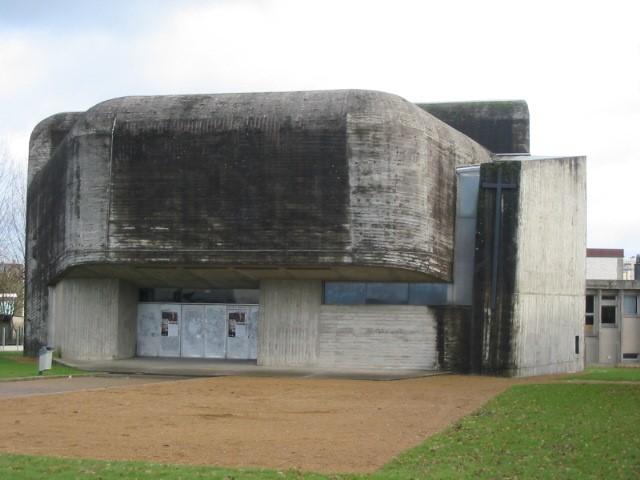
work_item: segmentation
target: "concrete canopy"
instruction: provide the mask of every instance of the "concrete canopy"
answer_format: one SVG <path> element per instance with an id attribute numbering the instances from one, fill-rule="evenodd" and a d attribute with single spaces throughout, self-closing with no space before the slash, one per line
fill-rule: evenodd
<path id="1" fill-rule="evenodd" d="M 52 277 L 78 264 L 97 263 L 266 266 L 329 266 L 395 268 L 424 275 L 425 279 L 450 280 L 453 227 L 453 169 L 460 165 L 488 161 L 490 155 L 483 148 L 398 96 L 368 91 L 336 91 L 120 98 L 101 103 L 83 114 L 63 117 L 69 130 L 65 138 L 42 137 L 43 123 L 35 131 L 31 148 L 34 153 L 49 141 L 50 161 L 32 162 L 29 198 L 33 253 L 51 266 Z"/>

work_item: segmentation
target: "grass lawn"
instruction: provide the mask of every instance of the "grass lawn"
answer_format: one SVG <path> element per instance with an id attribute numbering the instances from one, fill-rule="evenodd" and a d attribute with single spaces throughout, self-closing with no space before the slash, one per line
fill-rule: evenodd
<path id="1" fill-rule="evenodd" d="M 24 357 L 22 352 L 0 352 L 0 380 L 23 377 L 31 377 L 38 376 L 38 372 L 37 359 L 28 357 Z M 51 369 L 43 373 L 44 376 L 68 375 L 78 375 L 87 374 L 87 372 L 60 365 L 54 362 Z"/>
<path id="2" fill-rule="evenodd" d="M 95 479 L 106 480 L 124 479 L 149 480 L 234 480 L 238 479 L 257 480 L 292 480 L 296 479 L 315 480 L 323 480 L 331 477 L 313 474 L 304 474 L 296 472 L 283 472 L 264 470 L 238 469 L 221 469 L 217 468 L 150 464 L 141 462 L 112 462 L 88 460 L 62 459 L 16 455 L 8 455 L 0 454 L 0 478 L 20 480 L 38 480 L 42 479 L 53 480 Z"/>
<path id="3" fill-rule="evenodd" d="M 584 372 L 570 377 L 571 380 L 584 380 L 607 381 L 636 381 L 640 382 L 640 368 L 617 368 L 613 367 L 609 368 L 603 367 L 592 367 L 586 369 Z"/>
<path id="4" fill-rule="evenodd" d="M 487 478 L 537 478 L 597 479 L 606 478 L 625 479 L 640 478 L 640 386 L 613 384 L 542 384 L 516 386 L 491 401 L 481 409 L 439 435 L 435 436 L 420 446 L 402 455 L 381 470 L 379 478 Z"/>
<path id="5" fill-rule="evenodd" d="M 478 411 L 417 447 L 406 452 L 371 476 L 342 475 L 328 476 L 288 472 L 155 465 L 135 462 L 111 462 L 8 455 L 0 455 L 0 478 L 23 479 L 165 479 L 319 479 L 323 478 L 358 479 L 389 479 L 528 478 L 571 479 L 606 478 L 625 479 L 640 478 L 640 386 L 621 384 L 555 384 L 515 386 L 491 401 Z"/>

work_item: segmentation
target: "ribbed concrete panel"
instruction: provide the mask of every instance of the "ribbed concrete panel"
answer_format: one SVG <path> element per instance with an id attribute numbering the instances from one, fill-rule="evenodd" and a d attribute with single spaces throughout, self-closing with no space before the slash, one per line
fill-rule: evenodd
<path id="1" fill-rule="evenodd" d="M 53 320 L 55 324 L 55 337 L 52 345 L 61 353 L 63 359 L 97 360 L 132 357 L 135 353 L 135 316 L 137 296 L 135 288 L 113 279 L 64 279 L 57 284 L 53 290 L 54 299 Z"/>
<path id="2" fill-rule="evenodd" d="M 470 139 L 430 115 L 422 115 L 419 108 L 394 96 L 355 91 L 351 96 L 351 109 L 347 114 L 347 139 L 350 188 L 350 220 L 354 263 L 369 265 L 402 265 L 405 269 L 431 273 L 435 279 L 451 281 L 453 257 L 456 167 L 489 162 L 488 152 Z"/>
<path id="3" fill-rule="evenodd" d="M 138 289 L 136 286 L 120 280 L 118 283 L 119 292 L 118 299 L 118 326 L 117 349 L 116 354 L 117 358 L 129 358 L 135 356 L 136 352 L 136 345 L 137 331 L 136 333 L 137 317 Z"/>
<path id="4" fill-rule="evenodd" d="M 583 366 L 583 328 L 585 308 L 584 294 L 585 290 L 586 190 L 586 162 L 584 157 L 531 160 L 522 162 L 521 169 L 518 213 L 516 275 L 514 302 L 514 343 L 513 362 L 515 375 L 534 375 L 582 370 Z M 577 335 L 581 344 L 580 353 L 575 354 L 575 339 Z"/>
<path id="5" fill-rule="evenodd" d="M 268 366 L 308 366 L 315 365 L 317 360 L 318 316 L 322 292 L 322 281 L 288 281 L 266 280 L 261 283 L 260 316 L 258 327 L 258 364 Z"/>
<path id="6" fill-rule="evenodd" d="M 583 335 L 581 329 L 576 327 L 576 318 L 580 309 L 584 309 L 584 296 L 550 296 L 531 294 L 515 294 L 514 320 L 515 328 L 514 335 L 516 342 L 515 360 L 518 368 L 514 373 L 519 376 L 528 376 L 570 372 L 574 372 L 582 369 L 582 356 L 584 352 Z M 580 336 L 580 354 L 575 354 L 575 336 Z"/>
<path id="7" fill-rule="evenodd" d="M 436 319 L 432 310 L 427 307 L 386 305 L 368 305 L 346 306 L 322 305 L 320 309 L 318 366 L 331 368 L 430 369 L 437 369 L 437 336 Z"/>
<path id="8" fill-rule="evenodd" d="M 528 153 L 530 149 L 530 130 L 529 111 L 527 103 L 522 100 L 492 101 L 462 102 L 418 104 L 419 107 L 430 113 L 476 141 L 495 153 Z"/>

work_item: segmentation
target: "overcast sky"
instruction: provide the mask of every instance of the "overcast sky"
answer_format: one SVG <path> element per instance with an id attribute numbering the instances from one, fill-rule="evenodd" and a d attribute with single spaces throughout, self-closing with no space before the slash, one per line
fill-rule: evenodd
<path id="1" fill-rule="evenodd" d="M 385 1 L 113 0 L 0 0 L 0 139 L 15 159 L 26 163 L 30 130 L 44 117 L 63 111 L 83 111 L 102 100 L 125 95 L 361 88 L 392 92 L 414 102 L 511 99 L 526 99 L 531 113 L 531 153 L 588 156 L 588 246 L 625 249 L 625 256 L 640 252 L 640 1 L 454 1 Z"/>

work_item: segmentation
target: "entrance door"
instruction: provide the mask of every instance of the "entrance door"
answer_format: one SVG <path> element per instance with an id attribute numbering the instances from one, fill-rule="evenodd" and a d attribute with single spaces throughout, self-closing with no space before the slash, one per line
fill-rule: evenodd
<path id="1" fill-rule="evenodd" d="M 138 308 L 137 355 L 141 356 L 162 357 L 253 359 L 257 359 L 257 330 L 258 306 L 245 306 L 214 304 L 173 304 L 139 303 Z"/>
<path id="2" fill-rule="evenodd" d="M 181 356 L 189 358 L 199 358 L 204 356 L 205 352 L 205 324 L 206 320 L 205 313 L 205 309 L 203 305 L 182 305 L 181 309 L 183 319 L 181 337 Z"/>
<path id="3" fill-rule="evenodd" d="M 204 305 L 205 315 L 205 341 L 204 356 L 208 358 L 218 358 L 222 359 L 226 357 L 226 305 Z"/>
<path id="4" fill-rule="evenodd" d="M 181 306 L 178 304 L 148 304 L 140 303 L 138 307 L 137 338 L 137 354 L 140 356 L 147 356 L 176 357 L 180 356 L 180 341 L 179 330 L 181 314 Z"/>
<path id="5" fill-rule="evenodd" d="M 250 307 L 227 306 L 227 358 L 232 359 L 251 359 L 252 343 L 255 343 L 255 335 L 252 331 L 251 323 L 252 325 Z"/>
<path id="6" fill-rule="evenodd" d="M 598 348 L 599 358 L 599 363 L 604 364 L 616 364 L 619 360 L 619 344 L 620 340 L 618 320 L 617 303 L 617 296 L 608 294 L 606 295 L 603 294 L 601 300 L 599 334 L 599 344 Z"/>
<path id="7" fill-rule="evenodd" d="M 182 311 L 183 325 L 181 333 L 181 356 L 189 358 L 226 358 L 226 324 L 225 320 L 226 306 L 222 305 L 182 305 Z"/>

